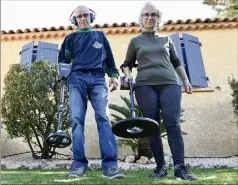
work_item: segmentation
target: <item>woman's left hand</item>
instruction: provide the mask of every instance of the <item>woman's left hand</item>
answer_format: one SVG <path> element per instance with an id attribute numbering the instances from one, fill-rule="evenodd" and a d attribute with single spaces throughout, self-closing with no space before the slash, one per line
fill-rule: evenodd
<path id="1" fill-rule="evenodd" d="M 188 80 L 184 80 L 186 81 L 183 81 L 185 90 L 186 93 L 191 94 L 192 94 L 192 87 L 189 81 Z"/>

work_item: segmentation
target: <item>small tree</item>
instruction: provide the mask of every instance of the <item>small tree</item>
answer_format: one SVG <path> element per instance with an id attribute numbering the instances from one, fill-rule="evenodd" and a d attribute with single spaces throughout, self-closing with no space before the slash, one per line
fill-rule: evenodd
<path id="1" fill-rule="evenodd" d="M 231 96 L 233 97 L 232 102 L 232 104 L 234 108 L 234 114 L 236 118 L 236 123 L 238 127 L 238 81 L 234 78 L 233 74 L 232 77 L 228 77 L 228 84 L 229 84 L 232 91 Z"/>
<path id="2" fill-rule="evenodd" d="M 149 158 L 151 158 L 153 155 L 150 146 L 149 142 L 149 138 L 136 138 L 132 139 L 128 138 L 127 139 L 121 138 L 123 139 L 118 139 L 118 144 L 121 148 L 123 145 L 130 146 L 136 159 L 140 158 L 141 156 L 145 156 Z M 109 108 L 114 111 L 120 114 L 120 115 L 112 113 L 111 112 L 111 116 L 115 119 L 111 121 L 112 125 L 116 122 L 123 119 L 128 118 L 130 118 L 132 116 L 130 110 L 130 101 L 127 97 L 121 96 L 121 98 L 126 105 L 125 107 L 123 106 L 119 106 L 115 104 L 109 104 Z M 166 129 L 163 122 L 162 116 L 162 112 L 160 110 L 161 127 L 160 131 L 162 139 L 163 138 L 165 138 L 167 136 Z M 135 103 L 135 113 L 136 117 L 143 117 L 143 115 L 137 103 Z M 182 108 L 180 117 L 184 111 Z M 186 135 L 187 133 L 182 131 L 182 134 Z M 185 121 L 181 119 L 180 120 L 181 123 Z"/>
<path id="3" fill-rule="evenodd" d="M 10 137 L 13 138 L 22 137 L 28 144 L 32 153 L 33 157 L 38 157 L 36 150 L 40 149 L 41 158 L 51 158 L 55 153 L 55 148 L 49 147 L 45 141 L 49 134 L 57 131 L 57 117 L 60 88 L 58 80 L 56 68 L 49 65 L 47 61 L 40 61 L 32 63 L 31 72 L 29 73 L 25 67 L 21 68 L 19 64 L 15 64 L 10 67 L 10 69 L 6 75 L 4 81 L 5 86 L 4 89 L 4 93 L 1 104 L 2 122 Z M 67 130 L 69 128 L 68 111 L 69 113 L 68 104 L 68 94 L 65 92 L 64 119 L 63 130 Z"/>

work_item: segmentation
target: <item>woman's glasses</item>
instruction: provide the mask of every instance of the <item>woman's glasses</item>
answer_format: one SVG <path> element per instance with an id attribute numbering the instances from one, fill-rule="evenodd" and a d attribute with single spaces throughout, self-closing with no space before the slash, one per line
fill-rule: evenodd
<path id="1" fill-rule="evenodd" d="M 148 19 L 149 17 L 154 18 L 158 17 L 157 16 L 157 14 L 155 13 L 150 13 L 152 14 L 146 13 L 142 15 L 144 19 L 145 18 Z"/>

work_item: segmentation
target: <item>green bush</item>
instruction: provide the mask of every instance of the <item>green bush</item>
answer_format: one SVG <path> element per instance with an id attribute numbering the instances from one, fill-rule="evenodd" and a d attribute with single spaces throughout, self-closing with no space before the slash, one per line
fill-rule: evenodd
<path id="1" fill-rule="evenodd" d="M 232 98 L 232 103 L 234 110 L 234 115 L 236 119 L 236 123 L 238 127 L 238 81 L 234 78 L 233 74 L 232 77 L 228 77 L 228 84 L 229 84 L 232 91 L 231 95 L 233 99 Z"/>
<path id="2" fill-rule="evenodd" d="M 12 65 L 9 70 L 4 79 L 4 94 L 1 103 L 2 122 L 10 138 L 15 138 L 22 137 L 28 144 L 32 153 L 33 157 L 40 158 L 51 158 L 55 153 L 55 148 L 50 148 L 45 141 L 49 134 L 57 131 L 57 117 L 60 89 L 60 85 L 58 80 L 56 67 L 51 67 L 47 61 L 33 62 L 30 74 L 25 67 L 21 68 L 19 64 Z M 64 119 L 63 130 L 67 130 L 69 126 L 68 114 L 69 110 L 68 105 L 68 94 L 65 92 Z"/>

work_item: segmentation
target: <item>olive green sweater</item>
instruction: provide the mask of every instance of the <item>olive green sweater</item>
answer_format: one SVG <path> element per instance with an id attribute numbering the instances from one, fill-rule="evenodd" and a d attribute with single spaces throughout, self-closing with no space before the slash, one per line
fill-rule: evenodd
<path id="1" fill-rule="evenodd" d="M 140 35 L 135 37 L 130 41 L 127 52 L 125 62 L 121 65 L 121 69 L 124 67 L 129 67 L 131 71 L 133 67 L 137 67 L 137 71 L 138 71 L 136 79 L 136 86 L 147 85 L 173 84 L 180 84 L 178 76 L 175 70 L 181 63 L 178 57 L 173 43 L 170 37 L 166 36 L 163 36 L 152 33 L 145 32 Z M 135 63 L 137 60 L 138 64 Z"/>

